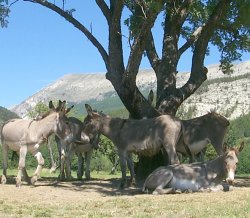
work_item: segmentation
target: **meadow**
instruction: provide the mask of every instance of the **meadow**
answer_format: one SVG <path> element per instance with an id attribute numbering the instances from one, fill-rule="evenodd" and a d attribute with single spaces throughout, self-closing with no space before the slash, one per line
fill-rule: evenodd
<path id="1" fill-rule="evenodd" d="M 103 172 L 92 172 L 92 180 L 88 181 L 84 180 L 80 181 L 75 180 L 66 182 L 59 182 L 57 179 L 57 174 L 49 174 L 49 169 L 43 169 L 41 179 L 37 182 L 35 186 L 30 186 L 25 183 L 19 188 L 15 187 L 14 175 L 16 174 L 16 170 L 10 170 L 8 184 L 4 185 L 0 185 L 0 217 L 84 217 L 177 217 L 198 217 L 250 217 L 250 175 L 242 177 L 237 177 L 235 184 L 232 190 L 227 192 L 186 193 L 156 196 L 156 195 L 142 193 L 139 188 L 128 188 L 119 192 L 117 188 L 119 183 L 120 173 L 113 175 Z M 29 170 L 30 175 L 33 173 Z M 76 178 L 76 174 L 72 175 Z"/>

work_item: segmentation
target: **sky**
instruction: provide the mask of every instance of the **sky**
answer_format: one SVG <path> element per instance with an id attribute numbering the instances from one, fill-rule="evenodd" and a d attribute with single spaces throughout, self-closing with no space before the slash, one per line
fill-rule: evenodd
<path id="1" fill-rule="evenodd" d="M 34 3 L 19 1 L 11 6 L 11 12 L 8 20 L 9 23 L 7 28 L 0 28 L 0 79 L 0 106 L 8 108 L 20 103 L 27 98 L 66 74 L 93 73 L 105 73 L 106 69 L 103 61 L 99 53 L 87 38 L 82 33 L 60 16 L 46 8 Z M 66 1 L 67 9 L 75 8 L 74 17 L 84 24 L 87 28 L 92 29 L 92 33 L 102 44 L 106 49 L 108 40 L 107 29 L 107 25 L 105 19 L 93 0 L 84 0 L 84 4 L 79 0 Z M 179 72 L 190 71 L 191 61 L 191 56 L 189 52 L 182 57 L 178 67 Z M 157 49 L 161 50 L 162 35 L 162 31 L 159 18 L 154 26 L 156 45 Z M 219 62 L 219 53 L 213 48 L 210 56 L 206 57 L 205 65 L 215 64 Z M 124 57 L 127 58 L 129 54 L 129 47 L 126 37 L 124 37 Z M 151 68 L 146 57 L 144 57 L 141 64 L 140 69 L 146 69 Z M 250 53 L 244 53 L 242 59 L 244 61 L 250 59 Z M 123 35 L 128 35 L 125 27 L 123 27 Z M 123 18 L 125 20 L 126 13 Z M 59 3 L 61 1 L 55 0 Z"/>

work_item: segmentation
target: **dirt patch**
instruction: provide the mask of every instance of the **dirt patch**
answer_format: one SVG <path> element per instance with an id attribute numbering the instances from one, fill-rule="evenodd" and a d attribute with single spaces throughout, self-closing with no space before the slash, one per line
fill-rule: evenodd
<path id="1" fill-rule="evenodd" d="M 72 217 L 130 217 L 202 217 L 207 216 L 207 211 L 209 211 L 210 217 L 227 216 L 230 209 L 230 216 L 233 217 L 240 213 L 245 218 L 250 208 L 250 178 L 237 178 L 235 181 L 235 187 L 232 191 L 217 193 L 192 193 L 186 194 L 157 196 L 142 194 L 140 188 L 127 188 L 122 191 L 118 191 L 119 179 L 94 179 L 90 181 L 85 180 L 81 181 L 60 182 L 53 178 L 43 178 L 38 181 L 35 186 L 31 186 L 24 183 L 20 188 L 16 188 L 13 176 L 7 185 L 0 185 L 0 217 Z"/>
<path id="2" fill-rule="evenodd" d="M 0 187 L 1 193 L 0 197 L 11 200 L 15 195 L 15 200 L 20 200 L 24 201 L 26 200 L 31 201 L 35 201 L 39 199 L 40 203 L 45 202 L 55 199 L 60 202 L 64 202 L 71 199 L 76 201 L 85 197 L 88 199 L 96 199 L 104 197 L 114 196 L 121 195 L 129 195 L 129 196 L 138 194 L 142 193 L 140 189 L 131 187 L 130 188 L 126 188 L 122 191 L 118 190 L 119 183 L 120 179 L 93 179 L 89 181 L 84 180 L 82 181 L 75 180 L 73 181 L 61 182 L 54 178 L 49 178 L 41 179 L 37 182 L 35 186 L 30 186 L 24 182 L 20 188 L 16 188 L 15 183 L 14 177 L 8 179 L 8 184 L 2 185 Z"/>

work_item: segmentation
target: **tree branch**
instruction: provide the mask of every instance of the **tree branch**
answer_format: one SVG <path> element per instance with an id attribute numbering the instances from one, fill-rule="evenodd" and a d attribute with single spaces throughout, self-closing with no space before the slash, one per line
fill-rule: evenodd
<path id="1" fill-rule="evenodd" d="M 136 37 L 133 43 L 128 62 L 126 70 L 128 72 L 130 72 L 132 77 L 136 77 L 138 71 L 142 56 L 143 52 L 145 49 L 147 41 L 147 38 L 150 31 L 160 11 L 155 11 L 151 10 L 150 12 L 148 9 L 148 11 L 145 18 L 143 23 L 141 26 L 139 34 Z M 159 4 L 163 4 L 163 1 L 159 1 Z"/>
<path id="2" fill-rule="evenodd" d="M 148 37 L 146 45 L 146 50 L 148 59 L 153 69 L 155 70 L 160 60 L 159 56 L 158 55 L 155 47 L 154 40 L 153 36 L 152 31 L 149 31 Z"/>
<path id="3" fill-rule="evenodd" d="M 39 0 L 24 0 L 22 1 L 26 1 L 39 4 L 55 12 L 66 19 L 66 20 L 72 24 L 85 35 L 98 50 L 100 53 L 105 63 L 107 69 L 109 72 L 109 57 L 107 53 L 103 47 L 99 42 L 86 27 L 68 13 L 63 10 L 54 4 L 51 3 L 47 1 Z"/>
<path id="4" fill-rule="evenodd" d="M 98 5 L 106 19 L 108 23 L 109 25 L 111 20 L 110 10 L 104 0 L 96 0 L 96 4 Z"/>
<path id="5" fill-rule="evenodd" d="M 204 61 L 206 52 L 208 45 L 208 43 L 212 36 L 215 30 L 220 24 L 224 17 L 227 13 L 228 9 L 230 6 L 230 0 L 220 0 L 216 6 L 208 21 L 201 29 L 199 35 L 198 33 L 198 38 L 195 44 L 195 46 L 192 59 L 192 67 L 190 77 L 188 81 L 184 86 L 180 88 L 180 90 L 183 95 L 184 100 L 194 93 L 207 78 L 206 73 L 207 75 L 207 69 L 204 65 Z"/>
<path id="6" fill-rule="evenodd" d="M 193 44 L 198 38 L 201 33 L 203 26 L 199 26 L 201 27 L 198 27 L 195 31 L 186 42 L 179 50 L 179 57 L 189 48 L 193 45 Z"/>

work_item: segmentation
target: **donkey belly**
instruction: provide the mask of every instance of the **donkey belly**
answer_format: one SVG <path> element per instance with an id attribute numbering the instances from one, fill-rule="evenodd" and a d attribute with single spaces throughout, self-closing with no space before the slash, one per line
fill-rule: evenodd
<path id="1" fill-rule="evenodd" d="M 20 143 L 14 142 L 4 141 L 5 144 L 13 151 L 19 151 L 21 146 L 20 147 Z"/>
<path id="2" fill-rule="evenodd" d="M 89 143 L 85 143 L 87 144 L 77 145 L 76 145 L 75 149 L 74 147 L 75 152 L 80 153 L 87 152 L 91 150 L 92 148 L 93 150 L 93 145 Z"/>
<path id="3" fill-rule="evenodd" d="M 208 138 L 203 140 L 190 143 L 187 144 L 192 154 L 196 154 L 200 152 L 202 149 L 206 147 L 206 146 L 209 142 Z M 181 152 L 181 153 L 185 154 L 187 153 L 185 148 L 182 143 L 181 145 L 177 146 L 177 151 Z"/>
<path id="4" fill-rule="evenodd" d="M 172 180 L 168 186 L 169 187 L 181 190 L 181 191 L 190 190 L 194 191 L 194 192 L 198 191 L 201 187 L 201 184 L 195 180 L 191 180 L 182 178 L 182 179 L 174 177 L 173 178 Z"/>
<path id="5" fill-rule="evenodd" d="M 132 152 L 142 154 L 142 155 L 150 157 L 158 153 L 161 147 L 161 144 L 158 144 L 157 141 L 154 143 L 150 141 L 142 141 L 137 143 L 135 142 L 128 145 L 127 150 L 128 152 Z"/>

